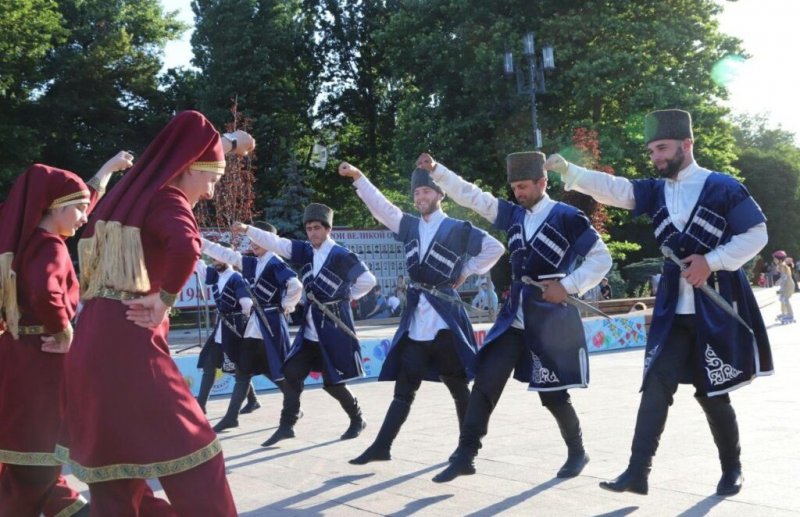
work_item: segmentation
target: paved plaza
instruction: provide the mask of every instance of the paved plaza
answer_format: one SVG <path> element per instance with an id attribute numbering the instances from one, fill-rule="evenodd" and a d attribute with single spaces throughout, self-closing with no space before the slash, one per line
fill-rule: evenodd
<path id="1" fill-rule="evenodd" d="M 586 447 L 591 460 L 580 477 L 562 481 L 553 477 L 567 455 L 553 417 L 540 404 L 537 395 L 511 379 L 492 417 L 489 431 L 476 462 L 478 473 L 442 485 L 431 482 L 457 444 L 456 414 L 448 392 L 443 385 L 424 382 L 408 419 L 394 444 L 392 461 L 355 466 L 346 463 L 369 445 L 376 434 L 392 396 L 393 383 L 369 381 L 350 384 L 363 409 L 369 426 L 359 438 L 345 442 L 338 439 L 349 423 L 338 404 L 320 388 L 307 389 L 302 398 L 305 415 L 296 426 L 297 437 L 270 449 L 259 446 L 276 428 L 281 400 L 278 392 L 259 393 L 262 409 L 240 417 L 240 427 L 221 434 L 229 480 L 241 516 L 283 515 L 312 516 L 418 515 L 422 516 L 547 515 L 567 516 L 680 515 L 781 516 L 800 515 L 800 346 L 800 324 L 781 326 L 772 324 L 779 308 L 773 290 L 759 292 L 759 299 L 769 330 L 776 367 L 774 376 L 757 378 L 752 385 L 731 394 L 739 418 L 745 483 L 741 494 L 726 499 L 713 495 L 720 473 L 715 447 L 703 414 L 689 385 L 679 387 L 652 470 L 649 495 L 617 494 L 601 490 L 597 482 L 617 476 L 626 468 L 639 394 L 644 349 L 591 354 L 591 388 L 571 391 L 573 402 L 582 422 Z M 221 419 L 229 398 L 221 397 L 208 403 L 211 424 Z M 71 481 L 88 492 L 72 475 Z"/>

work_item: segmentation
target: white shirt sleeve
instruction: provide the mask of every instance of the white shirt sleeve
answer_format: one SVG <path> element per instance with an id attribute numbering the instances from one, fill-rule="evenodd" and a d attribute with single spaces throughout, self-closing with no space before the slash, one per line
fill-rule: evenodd
<path id="1" fill-rule="evenodd" d="M 569 294 L 573 294 L 582 295 L 593 287 L 598 285 L 611 268 L 612 264 L 610 253 L 605 243 L 599 238 L 587 254 L 583 263 L 570 274 L 560 281 Z"/>
<path id="2" fill-rule="evenodd" d="M 706 260 L 711 270 L 714 271 L 724 270 L 729 271 L 735 271 L 741 267 L 754 257 L 767 244 L 768 238 L 766 223 L 759 223 L 741 234 L 734 235 L 729 242 L 712 250 L 705 255 Z"/>
<path id="3" fill-rule="evenodd" d="M 371 271 L 365 271 L 355 281 L 351 288 L 350 296 L 352 300 L 358 300 L 369 292 L 377 282 L 375 277 Z"/>
<path id="4" fill-rule="evenodd" d="M 245 316 L 249 316 L 252 310 L 253 302 L 251 298 L 247 297 L 243 297 L 238 300 L 242 308 L 242 312 Z"/>
<path id="5" fill-rule="evenodd" d="M 597 171 L 589 170 L 570 163 L 567 172 L 562 176 L 565 190 L 574 190 L 589 195 L 602 204 L 628 209 L 635 209 L 635 201 L 633 185 L 628 179 Z"/>
<path id="6" fill-rule="evenodd" d="M 465 180 L 452 171 L 451 171 L 439 162 L 431 173 L 431 178 L 457 203 L 462 206 L 472 209 L 491 223 L 495 222 L 497 218 L 498 206 L 498 201 L 492 194 L 483 191 L 475 185 Z"/>
<path id="7" fill-rule="evenodd" d="M 242 268 L 242 255 L 238 252 L 207 240 L 203 237 L 201 249 L 202 253 L 213 259 L 233 266 L 241 270 Z"/>
<path id="8" fill-rule="evenodd" d="M 400 222 L 403 216 L 403 212 L 397 207 L 387 200 L 379 190 L 369 181 L 367 177 L 363 175 L 353 183 L 357 190 L 357 194 L 364 202 L 374 217 L 382 224 L 395 233 L 399 232 Z"/>
<path id="9" fill-rule="evenodd" d="M 287 259 L 291 258 L 292 248 L 292 240 L 280 237 L 272 232 L 268 232 L 249 225 L 245 234 L 258 245 Z"/>
<path id="10" fill-rule="evenodd" d="M 295 307 L 300 300 L 302 295 L 303 286 L 299 279 L 295 277 L 291 277 L 286 284 L 286 290 L 283 296 L 281 303 L 284 310 L 290 312 L 294 311 Z"/>
<path id="11" fill-rule="evenodd" d="M 467 277 L 473 274 L 484 274 L 489 271 L 504 253 L 505 249 L 501 242 L 485 232 L 482 242 L 481 250 L 479 254 L 468 259 L 462 270 L 462 276 Z"/>

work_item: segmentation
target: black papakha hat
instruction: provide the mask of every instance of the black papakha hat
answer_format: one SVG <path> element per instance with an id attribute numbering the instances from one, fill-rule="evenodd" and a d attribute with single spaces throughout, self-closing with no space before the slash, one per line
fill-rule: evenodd
<path id="1" fill-rule="evenodd" d="M 329 207 L 323 204 L 315 203 L 311 203 L 306 208 L 304 212 L 303 221 L 304 225 L 313 221 L 317 221 L 330 228 L 332 227 L 333 219 L 333 210 Z"/>
<path id="2" fill-rule="evenodd" d="M 443 190 L 433 182 L 428 171 L 421 168 L 417 168 L 412 172 L 411 183 L 411 192 L 412 198 L 415 189 L 419 187 L 428 187 L 434 190 L 440 194 L 444 195 Z"/>
<path id="3" fill-rule="evenodd" d="M 673 140 L 693 139 L 692 122 L 690 113 L 686 111 L 675 109 L 661 110 L 650 112 L 645 117 L 644 131 L 645 145 L 653 141 L 666 139 Z"/>
<path id="4" fill-rule="evenodd" d="M 265 221 L 261 220 L 252 223 L 252 226 L 264 231 L 271 233 L 277 234 L 276 228 L 271 224 Z"/>
<path id="5" fill-rule="evenodd" d="M 545 161 L 545 155 L 541 152 L 535 151 L 512 153 L 507 156 L 507 179 L 508 183 L 517 181 L 530 180 L 536 181 L 547 176 L 543 166 Z"/>

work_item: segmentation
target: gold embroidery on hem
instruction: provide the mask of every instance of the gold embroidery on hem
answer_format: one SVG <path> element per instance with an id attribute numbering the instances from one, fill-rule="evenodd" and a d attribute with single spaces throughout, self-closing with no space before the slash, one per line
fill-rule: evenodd
<path id="1" fill-rule="evenodd" d="M 194 452 L 180 458 L 147 464 L 119 464 L 96 467 L 85 467 L 69 458 L 69 449 L 60 445 L 56 445 L 55 457 L 62 463 L 70 466 L 73 474 L 84 483 L 94 483 L 122 479 L 152 479 L 182 473 L 210 460 L 223 451 L 220 442 L 215 438 L 210 444 Z"/>
<path id="2" fill-rule="evenodd" d="M 54 516 L 57 517 L 69 517 L 76 514 L 77 512 L 87 504 L 87 500 L 83 496 L 79 496 L 77 500 L 67 507 L 63 509 Z"/>
<path id="3" fill-rule="evenodd" d="M 0 449 L 0 463 L 29 466 L 56 466 L 61 465 L 54 453 L 38 452 L 24 452 L 5 450 Z"/>

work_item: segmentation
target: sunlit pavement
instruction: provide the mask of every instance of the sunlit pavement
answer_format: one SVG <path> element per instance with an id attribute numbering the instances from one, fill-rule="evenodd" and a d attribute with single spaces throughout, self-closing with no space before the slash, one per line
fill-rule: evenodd
<path id="1" fill-rule="evenodd" d="M 269 449 L 259 446 L 277 426 L 281 400 L 278 392 L 259 393 L 262 408 L 251 414 L 239 416 L 240 427 L 221 433 L 229 480 L 241 515 L 254 516 L 288 515 L 605 515 L 799 515 L 800 511 L 800 377 L 800 324 L 780 326 L 772 323 L 779 310 L 773 289 L 757 293 L 769 330 L 777 372 L 772 376 L 758 378 L 749 386 L 732 394 L 740 425 L 745 484 L 741 494 L 724 499 L 713 495 L 720 473 L 716 450 L 703 413 L 693 398 L 692 386 L 680 386 L 650 475 L 650 493 L 646 496 L 601 491 L 597 482 L 618 476 L 626 467 L 638 401 L 643 358 L 643 349 L 591 354 L 591 388 L 572 391 L 572 399 L 582 421 L 585 444 L 591 460 L 580 477 L 564 480 L 554 478 L 567 453 L 553 418 L 524 385 L 511 379 L 493 415 L 489 432 L 476 463 L 478 473 L 442 485 L 431 482 L 457 444 L 456 417 L 452 401 L 444 385 L 423 383 L 408 419 L 394 444 L 392 461 L 353 466 L 346 462 L 361 453 L 376 435 L 392 395 L 393 384 L 370 381 L 351 384 L 370 425 L 356 440 L 339 441 L 349 422 L 338 404 L 320 388 L 308 389 L 302 397 L 305 416 L 296 424 L 296 437 Z M 222 416 L 229 400 L 225 397 L 210 401 L 208 408 L 212 424 Z M 87 489 L 70 475 L 69 480 L 88 494 Z"/>

